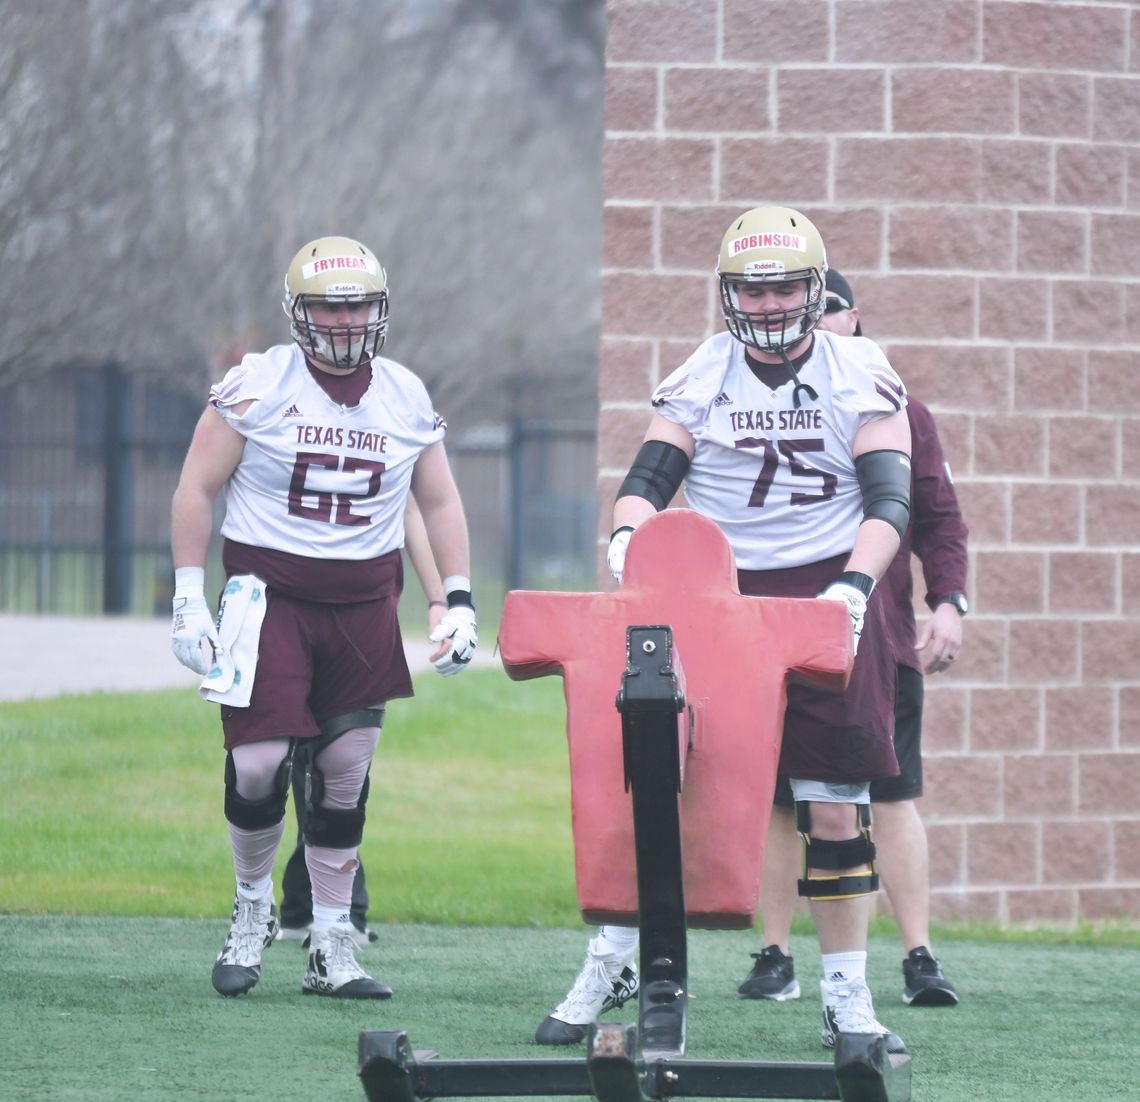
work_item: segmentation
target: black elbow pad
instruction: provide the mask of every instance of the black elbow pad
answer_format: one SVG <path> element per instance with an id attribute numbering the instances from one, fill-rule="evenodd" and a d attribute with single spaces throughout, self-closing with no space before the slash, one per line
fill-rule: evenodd
<path id="1" fill-rule="evenodd" d="M 864 519 L 878 519 L 891 524 L 902 538 L 909 524 L 910 508 L 911 470 L 910 458 L 906 453 L 894 450 L 876 450 L 859 455 L 854 462 L 864 504 Z"/>
<path id="2" fill-rule="evenodd" d="M 659 511 L 665 509 L 676 493 L 690 466 L 690 460 L 683 450 L 672 444 L 657 440 L 648 440 L 642 444 L 629 471 L 618 492 L 618 497 L 635 496 L 645 498 Z"/>

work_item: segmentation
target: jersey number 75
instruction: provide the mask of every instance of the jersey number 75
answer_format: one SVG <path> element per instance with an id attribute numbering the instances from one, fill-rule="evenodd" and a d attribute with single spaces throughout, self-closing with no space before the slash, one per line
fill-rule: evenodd
<path id="1" fill-rule="evenodd" d="M 790 496 L 790 504 L 808 504 L 825 500 L 835 495 L 838 478 L 834 473 L 820 471 L 799 460 L 796 454 L 802 452 L 825 452 L 825 440 L 818 438 L 784 439 L 775 444 L 765 438 L 744 438 L 735 440 L 735 448 L 763 449 L 763 460 L 760 473 L 753 486 L 748 505 L 753 508 L 763 507 L 776 476 L 781 459 L 786 459 L 790 475 L 795 477 L 818 479 L 822 482 L 820 492 L 813 493 L 793 491 Z"/>

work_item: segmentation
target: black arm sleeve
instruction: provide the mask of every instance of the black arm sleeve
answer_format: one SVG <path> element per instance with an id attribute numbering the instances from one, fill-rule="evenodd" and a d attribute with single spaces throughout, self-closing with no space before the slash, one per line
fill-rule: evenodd
<path id="1" fill-rule="evenodd" d="M 910 457 L 904 452 L 883 449 L 867 452 L 855 458 L 856 473 L 862 493 L 864 508 L 864 519 L 878 519 L 891 524 L 902 538 L 909 524 L 911 473 Z"/>
<path id="2" fill-rule="evenodd" d="M 618 497 L 635 496 L 645 498 L 659 511 L 665 509 L 679 488 L 690 465 L 690 460 L 683 450 L 672 444 L 657 440 L 648 440 L 642 444 L 629 471 L 618 492 Z"/>

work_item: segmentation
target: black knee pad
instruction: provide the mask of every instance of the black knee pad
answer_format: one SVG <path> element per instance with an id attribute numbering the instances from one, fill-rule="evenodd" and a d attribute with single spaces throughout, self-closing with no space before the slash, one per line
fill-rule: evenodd
<path id="1" fill-rule="evenodd" d="M 306 764 L 305 785 L 305 809 L 303 835 L 305 844 L 333 848 L 350 848 L 359 845 L 362 839 L 366 815 L 365 810 L 371 781 L 366 775 L 356 809 L 338 809 L 321 806 L 324 790 L 323 776 L 311 756 Z"/>
<path id="2" fill-rule="evenodd" d="M 305 844 L 331 848 L 351 848 L 359 845 L 362 839 L 366 816 L 365 811 L 370 781 L 366 777 L 356 809 L 338 809 L 325 807 L 307 802 L 304 831 Z"/>
<path id="3" fill-rule="evenodd" d="M 236 768 L 231 751 L 227 754 L 224 777 L 225 781 L 225 818 L 233 825 L 243 829 L 256 830 L 274 826 L 284 818 L 292 770 L 292 751 L 282 761 L 275 776 L 273 791 L 261 800 L 248 800 L 238 793 L 236 785 Z"/>
<path id="4" fill-rule="evenodd" d="M 810 830 L 810 804 L 798 800 L 795 805 L 797 830 L 803 842 L 803 876 L 798 882 L 798 895 L 815 900 L 832 900 L 872 894 L 878 890 L 879 880 L 875 867 L 876 848 L 871 838 L 871 814 L 869 804 L 856 805 L 860 831 L 857 836 L 839 841 L 820 840 L 812 837 Z M 854 868 L 861 865 L 869 866 L 869 873 L 840 875 L 837 870 Z M 836 875 L 824 877 L 812 870 L 836 870 Z"/>
<path id="5" fill-rule="evenodd" d="M 337 809 L 320 806 L 325 794 L 324 778 L 316 760 L 321 751 L 344 732 L 359 727 L 374 727 L 383 725 L 384 708 L 364 709 L 328 720 L 321 724 L 321 738 L 307 742 L 302 749 L 304 774 L 304 799 L 305 803 L 303 837 L 306 845 L 315 845 L 328 848 L 350 848 L 359 845 L 362 839 L 366 815 L 365 810 L 370 788 L 370 779 L 366 774 L 356 809 Z"/>

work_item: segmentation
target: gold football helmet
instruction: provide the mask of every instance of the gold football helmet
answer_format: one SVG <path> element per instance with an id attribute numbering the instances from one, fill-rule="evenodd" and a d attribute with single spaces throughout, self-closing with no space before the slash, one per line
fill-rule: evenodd
<path id="1" fill-rule="evenodd" d="M 385 272 L 374 254 L 358 241 L 346 237 L 330 236 L 311 241 L 300 249 L 291 262 L 286 275 L 283 308 L 291 323 L 291 334 L 307 357 L 321 364 L 341 370 L 352 370 L 379 353 L 387 333 L 389 305 Z"/>
<path id="2" fill-rule="evenodd" d="M 823 315 L 826 304 L 825 288 L 826 254 L 822 238 L 813 223 L 798 211 L 783 207 L 762 207 L 752 209 L 735 219 L 723 237 L 717 269 L 720 285 L 721 307 L 728 328 L 736 338 L 763 351 L 775 353 L 794 345 L 814 329 Z M 741 286 L 759 283 L 780 283 L 804 280 L 807 289 L 806 300 L 792 308 L 775 312 L 750 312 L 742 307 L 739 292 Z"/>

